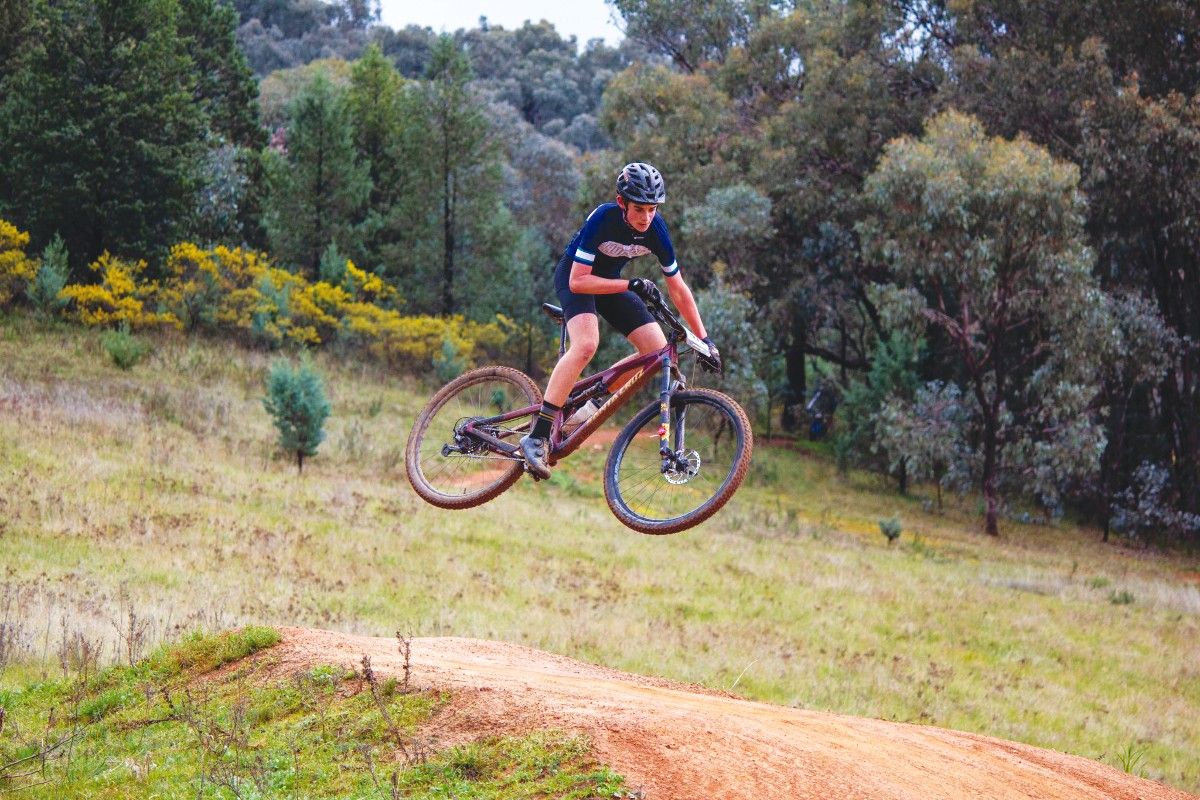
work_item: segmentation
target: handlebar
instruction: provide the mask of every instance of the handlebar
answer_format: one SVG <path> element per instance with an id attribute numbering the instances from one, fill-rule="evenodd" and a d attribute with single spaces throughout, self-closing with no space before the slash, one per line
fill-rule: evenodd
<path id="1" fill-rule="evenodd" d="M 708 344 L 693 333 L 684 324 L 662 301 L 657 300 L 644 300 L 649 311 L 654 318 L 674 332 L 674 340 L 685 342 L 690 349 L 694 350 L 703 363 L 715 369 L 716 365 L 711 360 L 711 355 Z"/>

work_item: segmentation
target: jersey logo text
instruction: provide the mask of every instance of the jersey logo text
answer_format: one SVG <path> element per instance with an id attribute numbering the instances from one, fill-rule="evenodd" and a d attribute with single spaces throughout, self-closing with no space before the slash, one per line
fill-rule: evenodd
<path id="1" fill-rule="evenodd" d="M 631 259 L 650 254 L 651 250 L 643 245 L 631 244 L 628 245 L 610 241 L 601 244 L 597 249 L 605 255 L 614 258 L 627 258 Z"/>

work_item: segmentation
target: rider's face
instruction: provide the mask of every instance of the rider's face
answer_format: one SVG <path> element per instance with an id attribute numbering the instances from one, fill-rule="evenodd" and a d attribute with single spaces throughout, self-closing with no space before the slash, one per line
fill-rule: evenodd
<path id="1" fill-rule="evenodd" d="M 652 204 L 643 204 L 630 202 L 619 196 L 616 200 L 624 212 L 627 223 L 637 231 L 644 232 L 650 227 L 656 213 L 657 206 Z"/>

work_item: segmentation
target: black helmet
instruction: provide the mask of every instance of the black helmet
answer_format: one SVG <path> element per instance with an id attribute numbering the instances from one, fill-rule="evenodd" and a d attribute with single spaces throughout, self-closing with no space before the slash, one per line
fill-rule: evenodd
<path id="1" fill-rule="evenodd" d="M 635 162 L 626 165 L 621 171 L 617 178 L 616 186 L 618 194 L 630 202 L 656 205 L 666 201 L 665 182 L 660 172 L 649 163 Z"/>

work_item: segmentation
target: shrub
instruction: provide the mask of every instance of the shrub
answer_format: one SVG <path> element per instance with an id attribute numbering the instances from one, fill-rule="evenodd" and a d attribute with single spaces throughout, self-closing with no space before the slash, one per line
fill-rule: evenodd
<path id="1" fill-rule="evenodd" d="M 1200 531 L 1200 515 L 1188 513 L 1182 510 L 1179 495 L 1171 481 L 1170 471 L 1163 465 L 1146 461 L 1135 470 L 1131 486 L 1119 493 L 1111 509 L 1111 523 L 1114 529 L 1131 539 L 1181 539 Z"/>
<path id="2" fill-rule="evenodd" d="M 56 235 L 43 252 L 40 266 L 34 277 L 26 286 L 25 293 L 35 308 L 44 315 L 53 315 L 66 305 L 67 301 L 61 294 L 69 277 L 68 252 L 65 244 L 60 236 Z"/>
<path id="3" fill-rule="evenodd" d="M 206 327 L 233 333 L 248 341 L 277 347 L 289 342 L 309 347 L 336 343 L 361 348 L 374 357 L 395 366 L 428 370 L 433 360 L 443 356 L 448 339 L 464 370 L 480 357 L 494 360 L 502 356 L 523 331 L 510 320 L 498 314 L 492 322 L 478 322 L 461 317 L 403 316 L 392 307 L 401 301 L 397 290 L 379 276 L 362 270 L 329 249 L 326 276 L 337 281 L 312 281 L 272 265 L 268 256 L 254 251 L 220 246 L 207 250 L 187 241 L 173 247 L 165 264 L 161 283 L 143 279 L 146 262 L 129 262 L 105 253 L 90 268 L 101 276 L 99 284 L 66 286 L 59 296 L 70 305 L 68 314 L 86 324 L 111 326 L 125 322 L 132 328 L 168 323 L 182 328 Z M 10 239 L 19 244 L 29 239 L 12 228 Z"/>
<path id="4" fill-rule="evenodd" d="M 432 362 L 436 376 L 443 383 L 447 383 L 465 372 L 467 368 L 467 364 L 454 342 L 449 335 L 444 334 L 440 353 L 433 357 Z"/>
<path id="5" fill-rule="evenodd" d="M 879 520 L 879 525 L 881 532 L 886 538 L 890 546 L 902 533 L 902 526 L 900 520 L 895 516 L 887 519 Z"/>
<path id="6" fill-rule="evenodd" d="M 26 256 L 25 249 L 29 243 L 30 237 L 28 233 L 20 231 L 12 224 L 0 219 L 0 309 L 9 304 L 17 293 L 23 290 L 29 281 L 33 280 L 37 271 L 37 263 Z"/>
<path id="7" fill-rule="evenodd" d="M 127 322 L 122 322 L 118 329 L 106 331 L 101 337 L 101 343 L 115 365 L 122 370 L 129 370 L 139 362 L 150 350 L 150 346 L 132 335 Z"/>
<path id="8" fill-rule="evenodd" d="M 346 277 L 346 266 L 348 262 L 340 253 L 335 243 L 331 242 L 322 254 L 319 264 L 318 274 L 320 281 L 336 286 L 341 286 Z"/>
<path id="9" fill-rule="evenodd" d="M 146 309 L 145 302 L 159 294 L 159 286 L 152 281 L 140 282 L 141 277 L 147 266 L 145 261 L 129 262 L 104 252 L 89 268 L 101 276 L 101 283 L 97 285 L 72 284 L 62 290 L 61 297 L 74 302 L 71 315 L 88 325 L 105 326 L 127 323 L 131 328 L 162 324 L 180 325 L 178 318 L 171 312 L 156 313 Z"/>
<path id="10" fill-rule="evenodd" d="M 216 327 L 222 298 L 227 288 L 222 282 L 219 268 L 212 252 L 205 251 L 193 244 L 184 241 L 171 249 L 165 268 L 166 280 L 159 290 L 158 296 L 163 305 L 170 309 L 183 327 L 190 330 L 199 327 Z"/>
<path id="11" fill-rule="evenodd" d="M 270 369 L 267 381 L 267 394 L 263 401 L 264 407 L 271 416 L 278 431 L 280 446 L 286 451 L 296 453 L 298 472 L 302 472 L 303 461 L 306 456 L 314 456 L 326 434 L 323 427 L 331 409 L 326 397 L 322 380 L 306 359 L 295 370 L 286 362 L 276 362 Z"/>
<path id="12" fill-rule="evenodd" d="M 1133 594 L 1127 590 L 1113 591 L 1109 597 L 1110 602 L 1115 605 L 1127 605 L 1135 603 L 1135 598 Z"/>

